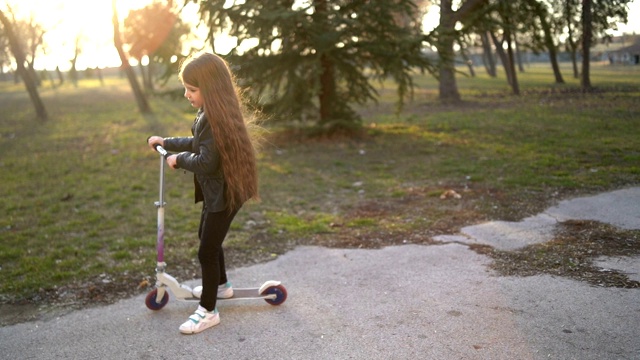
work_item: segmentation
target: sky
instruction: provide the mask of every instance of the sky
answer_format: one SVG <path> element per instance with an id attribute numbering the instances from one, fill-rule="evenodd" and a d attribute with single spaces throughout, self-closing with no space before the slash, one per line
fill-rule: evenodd
<path id="1" fill-rule="evenodd" d="M 46 31 L 44 41 L 46 45 L 45 54 L 36 56 L 35 68 L 40 69 L 55 70 L 57 65 L 64 71 L 69 69 L 71 65 L 70 60 L 74 57 L 75 40 L 77 36 L 81 37 L 81 52 L 77 60 L 76 67 L 80 70 L 90 67 L 108 67 L 119 66 L 121 62 L 113 43 L 112 0 L 7 0 L 10 5 L 19 18 L 28 18 L 32 15 L 37 23 L 41 24 Z M 117 8 L 121 25 L 131 9 L 139 9 L 149 4 L 153 0 L 117 0 Z M 190 3 L 186 13 L 187 17 L 185 21 L 196 23 L 198 18 L 196 5 Z"/>
<path id="2" fill-rule="evenodd" d="M 111 21 L 111 0 L 7 0 L 19 18 L 29 18 L 32 14 L 35 20 L 48 30 L 45 35 L 46 54 L 36 57 L 36 68 L 41 69 L 54 70 L 58 65 L 62 71 L 70 69 L 70 61 L 74 54 L 74 42 L 77 36 L 81 36 L 82 52 L 78 58 L 76 66 L 80 70 L 90 67 L 111 67 L 120 65 L 120 60 L 113 44 L 113 27 Z M 634 0 L 629 7 L 629 21 L 627 25 L 621 24 L 620 28 L 621 32 L 640 34 L 640 0 Z M 122 23 L 129 10 L 143 7 L 153 0 L 116 0 L 120 20 Z M 225 54 L 236 41 L 230 38 L 221 36 L 215 41 L 216 51 Z M 195 24 L 198 19 L 197 6 L 192 3 L 185 9 L 183 20 Z M 425 18 L 424 28 L 428 30 L 434 27 L 438 20 L 437 12 L 430 11 Z M 193 31 L 206 34 L 206 30 L 201 27 Z"/>

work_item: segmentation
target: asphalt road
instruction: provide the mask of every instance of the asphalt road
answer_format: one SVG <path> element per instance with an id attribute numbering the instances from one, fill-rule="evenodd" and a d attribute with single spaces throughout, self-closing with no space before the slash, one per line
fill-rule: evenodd
<path id="1" fill-rule="evenodd" d="M 555 222 L 570 219 L 600 220 L 627 229 L 640 229 L 640 188 L 630 188 L 594 196 L 564 201 L 541 214 L 518 223 L 494 222 L 466 228 L 459 234 L 440 236 L 446 244 L 433 246 L 405 245 L 376 250 L 330 249 L 318 247 L 299 247 L 271 262 L 230 271 L 230 278 L 236 287 L 257 286 L 269 279 L 282 280 L 289 293 L 288 301 L 279 306 L 272 306 L 261 300 L 220 302 L 221 324 L 198 335 L 181 335 L 177 328 L 195 309 L 196 304 L 171 300 L 165 308 L 156 312 L 146 309 L 143 296 L 123 300 L 113 305 L 77 311 L 50 320 L 29 322 L 0 328 L 0 359 L 258 359 L 263 358 L 310 359 L 640 359 L 640 289 L 599 288 L 577 281 L 552 276 L 500 277 L 488 269 L 490 259 L 469 249 L 468 243 L 484 243 L 500 248 L 511 249 L 531 243 L 547 241 Z M 633 280 L 640 280 L 640 258 L 598 258 L 600 266 L 626 271 Z"/>

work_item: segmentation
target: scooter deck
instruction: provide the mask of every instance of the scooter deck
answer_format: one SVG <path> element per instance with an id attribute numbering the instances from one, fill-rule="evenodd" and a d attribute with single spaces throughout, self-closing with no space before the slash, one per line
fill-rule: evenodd
<path id="1" fill-rule="evenodd" d="M 218 300 L 230 300 L 251 299 L 262 299 L 267 297 L 270 295 L 261 295 L 259 292 L 259 288 L 234 288 L 233 292 L 233 296 L 229 298 L 218 298 Z"/>
<path id="2" fill-rule="evenodd" d="M 246 300 L 257 299 L 274 298 L 277 296 L 267 294 L 261 295 L 259 292 L 259 288 L 246 288 L 242 289 L 236 288 L 232 297 L 224 298 L 218 297 L 217 300 Z M 193 296 L 195 297 L 189 297 L 180 300 L 189 301 L 199 301 L 201 298 Z"/>

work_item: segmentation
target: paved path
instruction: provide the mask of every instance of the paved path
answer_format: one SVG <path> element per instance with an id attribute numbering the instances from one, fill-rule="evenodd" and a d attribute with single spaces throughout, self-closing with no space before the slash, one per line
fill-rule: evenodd
<path id="1" fill-rule="evenodd" d="M 0 328 L 0 359 L 256 359 L 263 358 L 310 359 L 640 359 L 640 289 L 597 288 L 581 282 L 545 275 L 522 278 L 497 276 L 487 268 L 491 259 L 471 251 L 465 243 L 485 243 L 505 249 L 547 240 L 554 222 L 570 219 L 589 219 L 607 222 L 626 229 L 640 229 L 640 188 L 630 188 L 590 197 L 564 201 L 541 214 L 518 223 L 493 222 L 463 229 L 462 234 L 441 236 L 441 240 L 454 240 L 448 244 L 433 246 L 405 245 L 375 250 L 329 249 L 318 247 L 300 247 L 271 262 L 231 271 L 230 276 L 236 286 L 254 286 L 268 279 L 282 279 L 289 292 L 289 299 L 282 306 L 272 306 L 262 301 L 220 302 L 222 324 L 197 335 L 183 336 L 176 329 L 194 309 L 195 304 L 171 300 L 164 309 L 154 312 L 146 309 L 143 295 L 113 305 L 78 311 L 51 320 L 30 322 Z M 601 259 L 608 267 L 626 271 L 639 281 L 640 259 Z"/>

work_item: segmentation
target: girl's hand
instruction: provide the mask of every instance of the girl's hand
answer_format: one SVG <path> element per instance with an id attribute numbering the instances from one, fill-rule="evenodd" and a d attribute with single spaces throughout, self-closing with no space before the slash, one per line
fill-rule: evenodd
<path id="1" fill-rule="evenodd" d="M 164 147 L 164 140 L 162 137 L 158 136 L 152 136 L 148 138 L 148 144 L 155 152 L 155 145 L 159 145 Z"/>
<path id="2" fill-rule="evenodd" d="M 177 155 L 171 155 L 166 158 L 167 165 L 168 164 L 172 169 L 176 169 L 178 168 L 177 161 Z"/>

